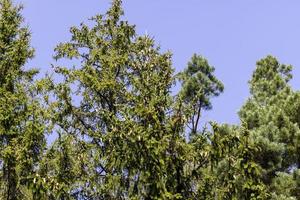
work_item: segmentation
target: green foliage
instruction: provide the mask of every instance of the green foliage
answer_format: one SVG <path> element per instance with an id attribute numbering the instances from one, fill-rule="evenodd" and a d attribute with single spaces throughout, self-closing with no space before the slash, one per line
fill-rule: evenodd
<path id="1" fill-rule="evenodd" d="M 179 79 L 182 83 L 182 87 L 179 93 L 179 101 L 182 101 L 184 105 L 183 104 L 185 114 L 188 120 L 186 121 L 191 125 L 190 129 L 192 134 L 196 134 L 198 130 L 199 120 L 201 116 L 201 110 L 208 110 L 212 108 L 211 101 L 211 97 L 215 97 L 220 95 L 223 91 L 224 87 L 223 85 L 214 75 L 215 68 L 209 65 L 206 59 L 194 53 L 186 69 L 182 72 L 177 75 Z"/>
<path id="2" fill-rule="evenodd" d="M 53 65 L 54 74 L 38 81 L 33 79 L 38 72 L 36 69 L 26 70 L 24 66 L 33 56 L 28 28 L 22 26 L 23 19 L 20 13 L 22 7 L 13 5 L 10 0 L 0 0 L 0 199 L 52 200 L 85 199 L 148 199 L 251 200 L 284 199 L 295 200 L 300 198 L 300 128 L 300 93 L 289 87 L 289 81 L 292 77 L 292 66 L 280 64 L 274 57 L 269 56 L 259 61 L 250 81 L 250 96 L 239 112 L 241 125 L 218 124 L 212 121 L 200 131 L 199 124 L 202 112 L 212 108 L 211 99 L 220 95 L 223 91 L 224 87 L 214 74 L 215 69 L 201 56 L 194 54 L 186 69 L 174 76 L 170 52 L 162 53 L 152 37 L 136 35 L 135 27 L 122 19 L 123 12 L 120 0 L 114 0 L 110 9 L 103 15 L 97 15 L 90 19 L 89 26 L 83 23 L 78 27 L 71 27 L 71 41 L 56 46 L 54 57 L 58 62 L 63 59 L 66 66 Z M 46 135 L 53 132 L 59 136 L 51 145 L 46 146 Z M 171 89 L 176 80 L 181 81 L 181 88 L 176 96 L 172 96 Z"/>
<path id="3" fill-rule="evenodd" d="M 106 15 L 99 15 L 93 18 L 94 26 L 90 27 L 82 24 L 80 28 L 71 28 L 72 38 L 70 42 L 60 44 L 56 49 L 55 59 L 65 58 L 74 59 L 80 61 L 74 68 L 62 67 L 56 67 L 57 73 L 63 76 L 65 81 L 56 86 L 55 93 L 57 99 L 56 104 L 53 121 L 60 127 L 63 135 L 71 135 L 85 142 L 85 145 L 90 146 L 92 155 L 86 170 L 91 171 L 91 179 L 82 180 L 78 179 L 67 183 L 67 193 L 71 195 L 75 187 L 80 188 L 80 195 L 86 195 L 88 199 L 98 197 L 111 199 L 130 198 L 143 199 L 172 198 L 179 197 L 182 189 L 180 177 L 174 178 L 170 175 L 179 176 L 183 169 L 174 172 L 167 170 L 174 167 L 173 160 L 179 162 L 181 154 L 177 149 L 181 149 L 184 140 L 178 131 L 173 131 L 173 119 L 166 113 L 171 109 L 172 103 L 170 93 L 170 89 L 173 82 L 173 78 L 170 57 L 170 53 L 160 53 L 160 49 L 156 47 L 153 40 L 147 36 L 137 36 L 133 26 L 120 19 L 122 12 L 119 1 L 115 1 Z M 75 101 L 76 96 L 82 97 L 79 103 Z M 54 176 L 59 176 L 59 169 Z"/>
<path id="4" fill-rule="evenodd" d="M 0 196 L 4 199 L 21 199 L 25 198 L 28 189 L 33 183 L 33 176 L 35 175 L 38 164 L 44 150 L 46 141 L 45 134 L 47 131 L 47 114 L 40 102 L 40 97 L 36 87 L 32 82 L 34 75 L 38 73 L 36 69 L 27 70 L 23 69 L 26 62 L 33 57 L 33 49 L 29 46 L 30 36 L 28 29 L 22 26 L 23 19 L 20 14 L 22 6 L 14 6 L 10 0 L 1 0 L 0 3 L 0 164 Z"/>
<path id="5" fill-rule="evenodd" d="M 256 146 L 260 149 L 259 153 L 255 154 L 255 161 L 259 164 L 262 169 L 262 181 L 269 186 L 274 182 L 278 185 L 281 179 L 277 176 L 281 176 L 292 169 L 299 166 L 298 158 L 299 156 L 299 143 L 300 133 L 298 119 L 299 118 L 298 111 L 299 93 L 292 90 L 288 83 L 292 76 L 291 71 L 292 67 L 280 64 L 274 57 L 269 56 L 257 62 L 257 67 L 250 82 L 250 89 L 252 95 L 243 107 L 239 113 L 242 120 L 248 123 L 250 136 L 252 137 Z M 286 194 L 283 189 L 281 194 L 279 188 L 275 187 L 269 187 L 270 191 L 274 190 L 279 193 L 277 198 L 283 198 Z"/>

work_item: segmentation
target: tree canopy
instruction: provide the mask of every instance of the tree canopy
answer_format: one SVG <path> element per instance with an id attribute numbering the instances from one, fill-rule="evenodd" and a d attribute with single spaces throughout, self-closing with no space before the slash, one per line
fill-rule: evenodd
<path id="1" fill-rule="evenodd" d="M 221 124 L 211 121 L 203 127 L 205 111 L 213 109 L 213 99 L 224 93 L 224 85 L 215 74 L 215 69 L 202 55 L 194 54 L 183 71 L 176 74 L 172 64 L 172 53 L 162 51 L 151 36 L 137 34 L 135 26 L 124 20 L 121 0 L 113 0 L 111 6 L 106 13 L 93 16 L 88 23 L 82 23 L 77 27 L 70 27 L 70 40 L 57 45 L 54 51 L 52 71 L 36 79 L 39 70 L 27 66 L 28 61 L 34 57 L 34 50 L 30 44 L 30 31 L 23 23 L 21 12 L 22 6 L 16 5 L 10 0 L 0 0 L 0 199 L 14 200 L 23 199 L 27 200 L 116 199 L 142 199 L 248 200 L 300 200 L 300 93 L 292 88 L 288 83 L 292 78 L 292 66 L 280 63 L 274 56 L 268 56 L 258 61 L 249 84 L 251 94 L 238 113 L 240 120 L 240 124 Z M 47 137 L 52 134 L 57 136 L 52 144 L 47 144 Z M 180 88 L 172 93 L 175 84 Z"/>

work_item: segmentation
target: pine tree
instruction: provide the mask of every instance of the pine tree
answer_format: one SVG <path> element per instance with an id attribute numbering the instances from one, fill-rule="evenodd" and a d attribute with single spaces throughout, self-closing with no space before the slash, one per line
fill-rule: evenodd
<path id="1" fill-rule="evenodd" d="M 23 19 L 20 13 L 22 6 L 14 6 L 10 0 L 1 0 L 0 3 L 0 163 L 0 196 L 4 199 L 23 199 L 24 194 L 33 183 L 33 179 L 39 161 L 45 146 L 46 121 L 42 118 L 47 114 L 40 103 L 37 87 L 33 82 L 33 77 L 39 72 L 35 69 L 26 70 L 24 66 L 33 56 L 34 51 L 30 46 L 30 34 L 27 28 L 22 26 Z"/>
<path id="2" fill-rule="evenodd" d="M 209 65 L 207 60 L 201 56 L 194 54 L 192 57 L 190 62 L 188 62 L 187 68 L 182 72 L 177 75 L 179 79 L 182 83 L 182 87 L 179 93 L 179 101 L 182 101 L 184 105 L 183 104 L 184 111 L 187 116 L 188 120 L 188 126 L 191 125 L 190 130 L 192 134 L 196 134 L 198 130 L 202 110 L 210 110 L 212 107 L 211 102 L 211 98 L 218 96 L 223 92 L 224 87 L 222 83 L 216 78 L 214 74 L 215 68 Z"/>
<path id="3" fill-rule="evenodd" d="M 137 36 L 134 27 L 121 19 L 123 12 L 121 8 L 121 1 L 115 0 L 106 15 L 97 15 L 91 19 L 95 26 L 90 27 L 82 23 L 80 28 L 71 28 L 72 38 L 70 42 L 60 44 L 56 49 L 55 59 L 65 58 L 77 60 L 75 67 L 55 67 L 57 74 L 63 76 L 65 81 L 56 85 L 55 93 L 57 100 L 53 119 L 60 128 L 61 134 L 72 135 L 91 149 L 91 159 L 88 164 L 83 160 L 77 160 L 78 164 L 73 165 L 85 165 L 86 177 L 82 176 L 77 180 L 68 183 L 69 195 L 82 195 L 86 198 L 113 199 L 173 199 L 181 196 L 183 185 L 180 178 L 182 169 L 176 167 L 173 161 L 185 153 L 177 149 L 184 149 L 184 139 L 180 132 L 180 128 L 176 129 L 174 125 L 180 126 L 182 120 L 171 114 L 172 102 L 170 89 L 174 81 L 170 58 L 170 53 L 161 53 L 159 48 L 155 44 L 154 40 L 148 36 Z M 176 174 L 171 170 L 172 168 L 177 169 Z M 81 100 L 76 102 L 74 98 L 78 98 Z M 78 190 L 74 193 L 74 185 Z"/>
<path id="4" fill-rule="evenodd" d="M 273 182 L 275 177 L 282 172 L 287 172 L 298 167 L 299 153 L 299 141 L 300 137 L 299 120 L 299 103 L 300 97 L 298 92 L 294 92 L 288 83 L 292 76 L 291 71 L 293 66 L 280 64 L 274 57 L 269 56 L 257 62 L 257 67 L 253 74 L 250 84 L 250 88 L 251 96 L 239 113 L 242 121 L 245 121 L 248 125 L 250 133 L 250 137 L 252 137 L 256 146 L 260 149 L 259 153 L 255 154 L 254 159 L 260 166 L 262 169 L 262 181 L 269 186 Z M 268 189 L 272 192 L 272 187 Z"/>
<path id="5" fill-rule="evenodd" d="M 14 6 L 10 0 L 0 0 L 0 191 L 1 199 L 125 199 L 201 199 L 205 200 L 226 199 L 259 199 L 290 200 L 299 199 L 300 191 L 300 116 L 300 93 L 289 86 L 292 75 L 292 66 L 280 64 L 272 55 L 259 60 L 250 82 L 250 97 L 240 111 L 241 125 L 218 124 L 210 121 L 211 129 L 205 127 L 200 131 L 199 125 L 203 110 L 212 109 L 211 98 L 218 96 L 223 92 L 224 87 L 214 74 L 215 69 L 201 56 L 194 54 L 184 71 L 174 76 L 170 52 L 163 53 L 152 37 L 136 35 L 135 27 L 122 19 L 123 13 L 120 0 L 114 0 L 110 9 L 103 15 L 97 15 L 90 19 L 90 23 L 71 28 L 71 41 L 56 46 L 54 58 L 58 61 L 64 58 L 68 66 L 53 66 L 57 79 L 53 80 L 49 77 L 38 81 L 33 79 L 39 70 L 33 69 L 26 70 L 25 65 L 33 56 L 34 51 L 30 46 L 30 36 L 28 28 L 22 26 L 21 6 Z M 45 135 L 53 131 L 59 136 L 47 149 Z M 172 96 L 171 89 L 176 80 L 181 81 L 181 88 L 177 96 Z M 186 133 L 190 134 L 190 138 L 186 139 Z"/>

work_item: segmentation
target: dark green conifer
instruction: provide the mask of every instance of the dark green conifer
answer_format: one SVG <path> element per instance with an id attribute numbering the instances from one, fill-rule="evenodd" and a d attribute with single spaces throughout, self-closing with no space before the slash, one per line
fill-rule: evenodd
<path id="1" fill-rule="evenodd" d="M 242 121 L 246 122 L 248 125 L 250 136 L 254 141 L 255 146 L 261 150 L 254 155 L 254 160 L 259 164 L 262 169 L 262 181 L 269 186 L 276 180 L 280 180 L 276 177 L 285 173 L 289 173 L 299 167 L 299 143 L 300 139 L 299 118 L 299 106 L 300 98 L 299 93 L 292 90 L 288 83 L 292 76 L 291 71 L 293 66 L 280 64 L 273 56 L 268 56 L 257 62 L 257 67 L 253 74 L 250 84 L 250 88 L 251 96 L 242 108 L 239 113 Z M 273 190 L 280 196 L 280 191 Z M 291 192 L 290 196 L 286 196 L 286 198 L 294 196 Z M 274 187 L 268 188 L 272 192 Z"/>
<path id="2" fill-rule="evenodd" d="M 32 186 L 37 167 L 45 146 L 45 139 L 44 135 L 47 125 L 43 118 L 47 113 L 42 109 L 37 92 L 37 86 L 33 84 L 33 77 L 39 72 L 35 69 L 26 70 L 25 65 L 33 56 L 34 51 L 30 44 L 30 34 L 27 27 L 22 26 L 23 20 L 21 13 L 22 6 L 14 6 L 10 0 L 1 0 L 0 3 L 0 164 L 0 196 L 4 199 L 25 199 L 24 195 L 28 193 L 32 194 L 29 188 Z"/>
<path id="3" fill-rule="evenodd" d="M 223 91 L 224 87 L 222 83 L 218 80 L 214 74 L 215 68 L 209 65 L 207 60 L 201 56 L 194 54 L 192 57 L 190 62 L 188 62 L 187 68 L 182 72 L 177 75 L 179 79 L 182 83 L 182 87 L 179 93 L 179 100 L 183 102 L 186 116 L 188 119 L 188 125 L 191 125 L 190 130 L 192 134 L 196 134 L 198 130 L 202 110 L 208 110 L 212 108 L 211 99 L 213 97 L 219 96 Z"/>

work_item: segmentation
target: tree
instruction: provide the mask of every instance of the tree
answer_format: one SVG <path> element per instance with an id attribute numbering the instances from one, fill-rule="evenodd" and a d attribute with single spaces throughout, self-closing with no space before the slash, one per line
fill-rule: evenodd
<path id="1" fill-rule="evenodd" d="M 55 92 L 56 98 L 53 119 L 62 135 L 71 135 L 91 148 L 91 159 L 87 165 L 84 160 L 77 160 L 80 164 L 72 164 L 86 166 L 86 177 L 82 176 L 73 182 L 68 182 L 68 195 L 74 194 L 74 185 L 79 189 L 80 194 L 86 198 L 113 199 L 160 199 L 158 198 L 169 199 L 179 198 L 184 188 L 180 177 L 183 170 L 177 167 L 180 163 L 172 162 L 181 159 L 181 155 L 185 153 L 184 144 L 184 139 L 181 133 L 182 120 L 180 114 L 177 118 L 172 113 L 172 99 L 170 93 L 170 89 L 174 81 L 170 58 L 170 53 L 161 53 L 153 39 L 148 36 L 137 36 L 134 27 L 121 19 L 123 12 L 121 8 L 121 1 L 115 0 L 106 15 L 97 15 L 91 19 L 95 26 L 90 27 L 84 24 L 77 28 L 71 28 L 72 37 L 71 41 L 57 45 L 55 59 L 65 58 L 76 60 L 74 67 L 55 67 L 56 72 L 64 78 L 64 82 L 56 84 Z M 80 101 L 75 101 L 79 97 Z M 57 172 L 54 176 L 59 176 Z"/>
<path id="2" fill-rule="evenodd" d="M 56 46 L 54 59 L 59 62 L 63 58 L 67 66 L 53 65 L 56 78 L 49 77 L 39 80 L 33 80 L 39 70 L 33 69 L 27 70 L 24 66 L 33 56 L 28 28 L 22 26 L 21 6 L 13 6 L 11 0 L 0 0 L 0 191 L 1 199 L 63 199 L 201 199 L 210 200 L 223 199 L 262 200 L 299 199 L 300 193 L 300 116 L 300 93 L 289 86 L 289 82 L 292 77 L 292 66 L 280 64 L 272 55 L 259 60 L 249 83 L 251 95 L 239 112 L 241 125 L 218 124 L 210 121 L 210 128 L 205 127 L 199 132 L 199 125 L 203 110 L 212 109 L 211 99 L 223 93 L 224 86 L 214 75 L 214 67 L 210 66 L 205 58 L 195 54 L 184 71 L 174 76 L 170 52 L 162 52 L 152 37 L 136 35 L 135 27 L 122 19 L 123 13 L 120 0 L 114 0 L 106 14 L 93 17 L 88 25 L 83 23 L 78 27 L 71 27 L 71 41 Z M 45 135 L 54 131 L 58 136 L 54 143 L 46 147 Z M 177 95 L 173 96 L 170 90 L 177 80 L 181 81 L 182 87 Z M 191 137 L 186 139 L 187 131 Z"/>
<path id="3" fill-rule="evenodd" d="M 210 98 L 218 96 L 223 92 L 224 86 L 214 75 L 215 68 L 209 65 L 207 60 L 201 56 L 194 54 L 191 59 L 186 69 L 182 72 L 177 75 L 179 79 L 182 83 L 182 87 L 179 93 L 179 101 L 182 101 L 184 105 L 183 106 L 188 119 L 188 123 L 191 124 L 191 134 L 196 134 L 198 130 L 199 122 L 201 115 L 201 110 L 208 110 L 212 108 L 211 102 Z"/>
<path id="4" fill-rule="evenodd" d="M 299 141 L 300 137 L 299 120 L 299 101 L 300 99 L 299 92 L 294 92 L 288 84 L 289 81 L 292 77 L 291 70 L 293 66 L 280 64 L 273 56 L 267 56 L 267 57 L 257 62 L 257 67 L 253 74 L 250 84 L 250 88 L 251 96 L 239 112 L 240 118 L 248 124 L 250 135 L 253 139 L 256 146 L 262 150 L 259 153 L 255 154 L 254 160 L 259 164 L 262 169 L 262 180 L 265 184 L 269 185 L 273 182 L 275 177 L 283 172 L 287 172 L 299 166 Z M 272 187 L 268 189 L 272 191 Z"/>
<path id="5" fill-rule="evenodd" d="M 38 72 L 36 69 L 26 70 L 24 66 L 33 56 L 34 51 L 30 46 L 30 36 L 28 28 L 22 26 L 23 19 L 20 13 L 22 6 L 14 6 L 10 0 L 1 0 L 0 3 L 0 164 L 0 194 L 3 199 L 22 199 L 24 194 L 33 183 L 33 178 L 39 161 L 45 147 L 45 140 L 44 133 L 46 133 L 46 128 L 47 124 L 43 117 L 47 114 L 40 103 L 37 86 L 33 84 L 33 78 Z"/>

